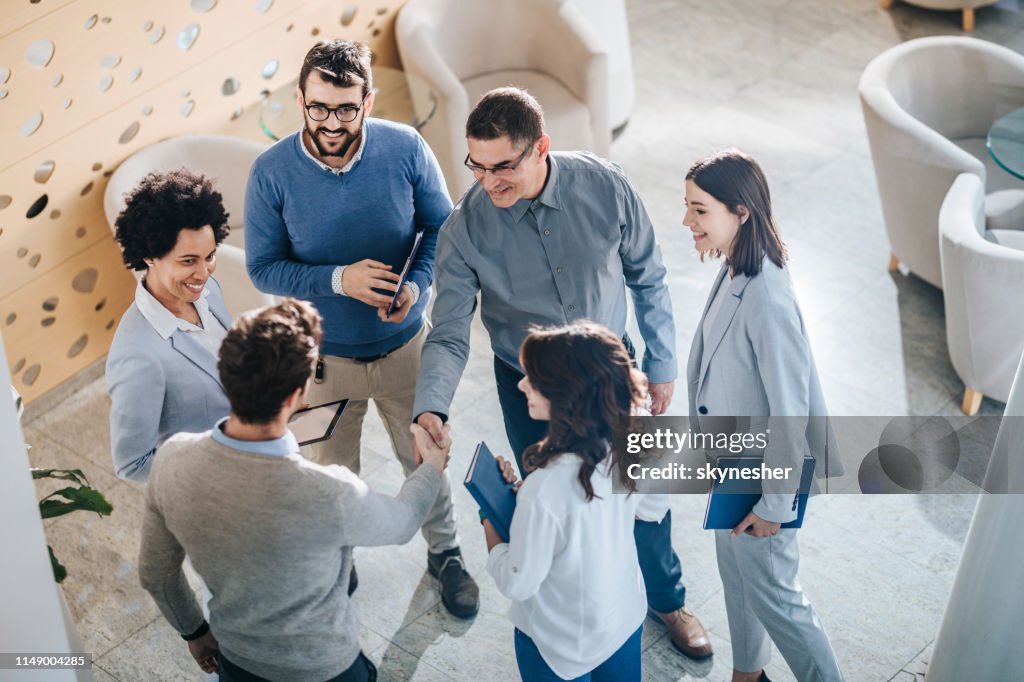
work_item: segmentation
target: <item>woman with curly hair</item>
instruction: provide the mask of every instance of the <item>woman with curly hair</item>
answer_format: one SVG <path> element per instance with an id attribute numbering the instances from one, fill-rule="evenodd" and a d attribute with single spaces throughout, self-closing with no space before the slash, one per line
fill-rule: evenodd
<path id="1" fill-rule="evenodd" d="M 228 234 L 227 219 L 221 196 L 206 177 L 183 168 L 172 172 L 148 174 L 127 197 L 127 204 L 116 220 L 116 238 L 122 248 L 124 261 L 129 269 L 146 272 L 136 287 L 135 300 L 120 321 L 107 358 L 106 375 L 111 402 L 110 429 L 115 473 L 122 478 L 145 482 L 155 450 L 172 435 L 181 431 L 198 432 L 210 429 L 229 412 L 229 405 L 217 372 L 218 349 L 232 322 L 223 300 L 219 284 L 213 278 L 217 247 Z"/>
<path id="2" fill-rule="evenodd" d="M 515 626 L 515 651 L 520 674 L 524 680 L 583 680 L 624 682 L 640 680 L 641 662 L 640 640 L 647 604 L 633 533 L 638 496 L 613 493 L 613 477 L 617 470 L 624 489 L 633 490 L 632 481 L 625 476 L 627 454 L 612 450 L 613 433 L 627 425 L 633 408 L 642 405 L 647 391 L 644 375 L 634 368 L 621 339 L 605 326 L 582 320 L 564 326 L 533 330 L 521 345 L 520 362 L 526 373 L 518 388 L 525 393 L 531 418 L 550 422 L 547 436 L 524 451 L 524 466 L 529 474 L 519 489 L 508 543 L 503 543 L 491 523 L 483 521 L 489 553 L 487 567 L 501 592 L 514 602 L 508 615 Z M 514 480 L 511 463 L 499 460 L 507 480 Z"/>

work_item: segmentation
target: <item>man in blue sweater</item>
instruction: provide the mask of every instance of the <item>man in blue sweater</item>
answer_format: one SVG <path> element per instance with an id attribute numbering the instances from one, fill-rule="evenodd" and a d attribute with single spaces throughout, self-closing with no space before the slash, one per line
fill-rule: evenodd
<path id="1" fill-rule="evenodd" d="M 452 208 L 438 163 L 421 137 L 410 127 L 368 117 L 374 104 L 369 49 L 363 44 L 336 40 L 320 42 L 307 53 L 300 74 L 296 97 L 304 118 L 304 127 L 270 148 L 255 161 L 248 183 L 245 210 L 247 270 L 260 291 L 310 300 L 323 316 L 324 340 L 309 401 L 314 404 L 345 398 L 350 402 L 332 439 L 313 446 L 313 457 L 322 464 L 340 464 L 360 473 L 360 434 L 369 399 L 373 400 L 407 476 L 417 467 L 409 429 L 421 348 L 426 335 L 424 311 L 430 295 L 437 233 Z M 479 611 L 479 591 L 461 559 L 448 476 L 423 526 L 430 573 L 439 579 L 443 604 L 453 615 L 468 619 Z M 403 265 L 420 230 L 424 236 L 392 313 L 387 312 Z"/>

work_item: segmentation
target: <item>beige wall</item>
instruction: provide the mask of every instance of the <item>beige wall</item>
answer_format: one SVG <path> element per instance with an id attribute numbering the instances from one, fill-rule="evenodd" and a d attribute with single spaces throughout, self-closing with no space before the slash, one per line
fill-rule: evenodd
<path id="1" fill-rule="evenodd" d="M 404 0 L 350 1 L 306 0 L 179 0 L 175 2 L 139 2 L 132 0 L 7 1 L 0 16 L 0 323 L 13 382 L 28 402 L 106 354 L 119 317 L 132 300 L 133 279 L 124 268 L 103 212 L 103 194 L 109 174 L 130 154 L 167 137 L 188 132 L 215 132 L 263 139 L 254 120 L 263 91 L 279 89 L 296 76 L 304 54 L 316 39 L 343 37 L 370 41 L 377 65 L 400 66 L 392 35 L 395 12 Z M 187 50 L 178 44 L 178 34 L 192 24 L 199 32 Z M 262 71 L 271 59 L 280 63 L 275 75 L 265 78 Z M 225 80 L 234 78 L 238 85 L 234 94 L 224 94 Z M 46 206 L 32 218 L 26 216 L 45 197 Z"/>

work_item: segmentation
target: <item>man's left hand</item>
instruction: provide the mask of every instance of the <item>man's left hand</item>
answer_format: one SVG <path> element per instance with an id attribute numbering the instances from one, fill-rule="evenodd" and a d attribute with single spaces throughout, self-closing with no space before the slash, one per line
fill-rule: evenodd
<path id="1" fill-rule="evenodd" d="M 217 655 L 219 652 L 219 646 L 217 641 L 213 635 L 212 631 L 207 631 L 204 635 L 196 639 L 187 642 L 188 648 L 190 653 L 204 673 L 214 673 L 218 671 Z"/>
<path id="2" fill-rule="evenodd" d="M 671 402 L 674 391 L 675 380 L 664 383 L 649 383 L 648 390 L 651 397 L 651 403 L 650 410 L 652 415 L 656 416 L 665 412 L 668 408 Z"/>
<path id="3" fill-rule="evenodd" d="M 407 284 L 403 284 L 402 288 L 394 309 L 389 317 L 387 314 L 388 305 L 378 307 L 378 317 L 382 322 L 391 323 L 400 323 L 404 321 L 413 306 L 413 292 L 411 287 Z"/>

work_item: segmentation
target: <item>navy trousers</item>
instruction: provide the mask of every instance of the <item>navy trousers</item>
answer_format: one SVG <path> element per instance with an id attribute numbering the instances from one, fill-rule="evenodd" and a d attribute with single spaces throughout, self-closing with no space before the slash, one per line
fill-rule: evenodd
<path id="1" fill-rule="evenodd" d="M 640 567 L 644 578 L 648 605 L 652 610 L 665 613 L 676 610 L 685 604 L 685 587 L 683 583 L 681 565 L 671 543 L 671 511 L 659 522 L 635 521 L 634 531 Z M 547 422 L 535 420 L 529 416 L 527 400 L 517 386 L 524 375 L 517 369 L 494 357 L 494 367 L 498 394 L 507 436 L 521 476 L 525 477 L 522 461 L 522 455 L 526 448 L 542 439 L 547 433 Z"/>
<path id="2" fill-rule="evenodd" d="M 357 657 L 350 667 L 338 675 L 325 682 L 375 682 L 377 678 L 377 670 L 373 663 L 360 651 Z M 265 678 L 255 675 L 236 665 L 224 657 L 222 653 L 218 653 L 218 674 L 221 682 L 271 682 Z"/>

